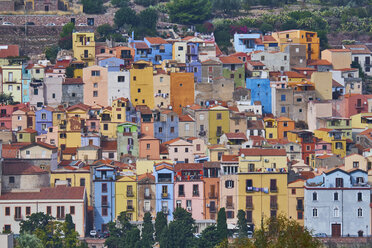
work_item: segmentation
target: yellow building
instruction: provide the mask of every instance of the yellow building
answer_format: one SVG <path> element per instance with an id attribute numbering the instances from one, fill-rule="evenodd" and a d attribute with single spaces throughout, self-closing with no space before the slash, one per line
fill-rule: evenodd
<path id="1" fill-rule="evenodd" d="M 361 113 L 351 116 L 350 116 L 352 123 L 352 129 L 371 129 L 372 127 L 372 113 L 370 112 L 368 113 Z"/>
<path id="2" fill-rule="evenodd" d="M 36 137 L 37 135 L 37 131 L 29 128 L 28 128 L 21 130 L 16 133 L 17 138 L 17 142 L 27 143 L 31 143 L 35 142 Z"/>
<path id="3" fill-rule="evenodd" d="M 334 70 L 349 68 L 350 68 L 351 63 L 352 61 L 352 57 L 351 50 L 347 49 L 326 49 L 321 52 L 321 59 L 324 60 L 331 62 Z"/>
<path id="4" fill-rule="evenodd" d="M 230 129 L 230 121 L 229 112 L 228 108 L 218 105 L 210 107 L 208 112 L 209 114 L 209 142 L 212 144 L 218 144 L 219 142 L 220 137 L 225 133 L 229 133 Z"/>
<path id="5" fill-rule="evenodd" d="M 221 161 L 222 159 L 222 155 L 230 155 L 229 150 L 226 146 L 221 144 L 216 144 L 218 145 L 212 145 L 208 147 L 207 151 L 207 155 L 210 159 L 210 161 L 214 162 Z"/>
<path id="6" fill-rule="evenodd" d="M 134 106 L 141 105 L 147 105 L 150 109 L 154 109 L 155 105 L 154 104 L 154 98 L 153 75 L 153 69 L 152 64 L 153 63 L 141 60 L 140 61 L 134 62 L 130 71 L 131 80 L 130 81 L 130 91 L 131 101 Z"/>
<path id="7" fill-rule="evenodd" d="M 65 110 L 62 106 L 58 106 L 57 109 L 56 107 L 52 113 L 52 119 L 53 123 L 52 126 L 59 126 L 59 125 L 64 123 L 66 119 L 66 114 Z"/>
<path id="8" fill-rule="evenodd" d="M 81 118 L 77 117 L 71 117 L 66 120 L 65 125 L 61 124 L 59 127 L 59 138 L 58 143 L 60 147 L 80 147 L 81 145 Z"/>
<path id="9" fill-rule="evenodd" d="M 259 149 L 254 148 L 250 149 L 240 149 L 239 166 L 239 172 L 247 173 L 248 172 L 268 172 L 287 171 L 287 154 L 285 149 Z"/>
<path id="10" fill-rule="evenodd" d="M 153 173 L 154 164 L 156 164 L 162 162 L 168 163 L 172 163 L 172 161 L 168 159 L 154 160 L 142 159 L 140 158 L 136 160 L 136 173 L 139 175 L 147 173 Z"/>
<path id="11" fill-rule="evenodd" d="M 80 186 L 84 186 L 86 190 L 88 200 L 88 204 L 90 207 L 92 202 L 91 185 L 91 177 L 90 170 L 89 166 L 84 166 L 85 164 L 80 161 L 73 161 L 73 164 L 69 164 L 51 172 L 50 177 L 50 183 L 51 187 L 55 187 L 58 181 L 66 181 L 68 184 L 68 186 L 75 187 Z M 82 166 L 76 166 L 80 164 Z"/>
<path id="12" fill-rule="evenodd" d="M 264 118 L 265 137 L 267 139 L 277 139 L 278 137 L 278 132 L 276 119 L 274 118 L 266 117 L 268 118 Z"/>
<path id="13" fill-rule="evenodd" d="M 84 62 L 86 66 L 91 66 L 95 64 L 95 40 L 94 33 L 88 32 L 74 32 L 73 35 L 73 55 L 78 61 L 82 61 Z"/>
<path id="14" fill-rule="evenodd" d="M 311 82 L 314 83 L 315 88 L 316 98 L 320 98 L 322 100 L 332 100 L 332 72 L 313 72 L 311 76 Z"/>
<path id="15" fill-rule="evenodd" d="M 112 107 L 107 107 L 103 110 L 101 115 L 100 116 L 100 126 L 101 134 L 104 136 L 108 136 L 108 138 L 116 138 L 117 136 L 117 125 L 126 121 L 126 108 L 129 101 L 127 98 L 119 98 L 112 101 Z"/>
<path id="16" fill-rule="evenodd" d="M 22 65 L 5 65 L 7 66 L 2 66 L 2 89 L 3 93 L 7 94 L 11 94 L 13 97 L 13 101 L 16 102 L 22 102 Z"/>
<path id="17" fill-rule="evenodd" d="M 320 53 L 320 41 L 318 37 L 316 32 L 307 31 L 303 30 L 287 30 L 289 31 L 284 31 L 276 32 L 272 33 L 272 37 L 274 37 L 278 42 L 279 47 L 282 52 L 284 51 L 287 45 L 292 44 L 297 44 L 306 45 L 306 59 L 309 59 L 314 60 L 319 59 Z"/>
<path id="18" fill-rule="evenodd" d="M 340 155 L 340 157 L 345 157 L 346 155 L 346 139 L 342 131 L 340 130 L 334 130 L 325 128 L 321 128 L 314 131 L 314 136 L 327 142 L 332 144 L 332 153 L 336 155 Z"/>
<path id="19" fill-rule="evenodd" d="M 301 179 L 292 182 L 288 184 L 288 218 L 296 220 L 299 224 L 304 225 L 304 186 L 305 180 Z"/>
<path id="20" fill-rule="evenodd" d="M 137 221 L 138 212 L 137 201 L 137 186 L 136 175 L 132 171 L 128 170 L 127 171 L 123 171 L 120 173 L 126 175 L 117 177 L 115 184 L 115 210 L 116 212 L 115 217 L 119 216 L 121 212 L 126 211 L 128 216 L 129 216 L 131 221 Z"/>
<path id="21" fill-rule="evenodd" d="M 84 62 L 82 61 L 72 61 L 70 65 L 70 67 L 72 67 L 74 71 L 74 78 L 83 78 L 83 76 Z"/>

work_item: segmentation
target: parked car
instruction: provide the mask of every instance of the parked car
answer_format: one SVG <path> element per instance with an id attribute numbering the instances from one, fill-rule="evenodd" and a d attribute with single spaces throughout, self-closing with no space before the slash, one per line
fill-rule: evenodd
<path id="1" fill-rule="evenodd" d="M 9 22 L 3 22 L 2 25 L 8 26 L 15 25 L 13 23 Z"/>
<path id="2" fill-rule="evenodd" d="M 97 231 L 95 230 L 91 230 L 90 233 L 91 238 L 92 237 L 96 237 L 97 235 Z"/>
<path id="3" fill-rule="evenodd" d="M 54 23 L 49 23 L 44 26 L 56 26 L 56 24 Z"/>
<path id="4" fill-rule="evenodd" d="M 35 25 L 35 23 L 33 22 L 26 22 L 26 25 Z"/>
<path id="5" fill-rule="evenodd" d="M 317 233 L 313 235 L 315 236 L 313 237 L 318 237 L 322 238 L 327 237 L 327 234 L 325 233 Z"/>
<path id="6" fill-rule="evenodd" d="M 89 26 L 85 23 L 79 23 L 78 26 Z"/>

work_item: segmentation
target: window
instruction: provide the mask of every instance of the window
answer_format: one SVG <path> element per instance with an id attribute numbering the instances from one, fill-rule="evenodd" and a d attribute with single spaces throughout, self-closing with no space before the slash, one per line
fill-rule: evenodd
<path id="1" fill-rule="evenodd" d="M 252 179 L 247 179 L 246 182 L 246 192 L 252 192 L 253 190 L 253 184 Z"/>
<path id="2" fill-rule="evenodd" d="M 47 210 L 46 211 L 48 215 L 51 215 L 51 206 L 47 206 Z"/>
<path id="3" fill-rule="evenodd" d="M 118 82 L 125 82 L 125 76 L 118 76 Z"/>
<path id="4" fill-rule="evenodd" d="M 31 213 L 31 207 L 26 207 L 26 216 L 29 216 Z"/>
<path id="5" fill-rule="evenodd" d="M 246 217 L 247 223 L 253 223 L 252 212 L 253 211 L 246 211 Z"/>
<path id="6" fill-rule="evenodd" d="M 221 120 L 222 118 L 222 114 L 221 113 L 217 113 L 216 118 L 217 120 Z"/>
<path id="7" fill-rule="evenodd" d="M 41 129 L 44 131 L 48 130 L 47 129 L 47 125 L 46 124 L 42 124 Z"/>
<path id="8" fill-rule="evenodd" d="M 34 95 L 38 95 L 38 89 L 34 89 Z"/>
<path id="9" fill-rule="evenodd" d="M 200 120 L 204 120 L 204 114 L 200 114 L 199 117 Z"/>
<path id="10" fill-rule="evenodd" d="M 281 113 L 286 113 L 286 107 L 282 106 L 284 107 L 281 107 Z"/>
<path id="11" fill-rule="evenodd" d="M 317 193 L 315 192 L 313 192 L 313 201 L 317 201 L 318 200 Z"/>
<path id="12" fill-rule="evenodd" d="M 317 217 L 318 216 L 318 212 L 316 208 L 314 208 L 312 212 L 313 217 Z"/>
<path id="13" fill-rule="evenodd" d="M 362 197 L 363 199 L 362 194 L 361 192 L 360 192 L 358 192 L 357 197 L 359 202 L 362 201 L 363 201 Z"/>
<path id="14" fill-rule="evenodd" d="M 357 213 L 358 217 L 363 217 L 363 212 L 362 208 L 359 208 Z"/>
<path id="15" fill-rule="evenodd" d="M 85 178 L 80 178 L 80 186 L 85 186 Z"/>
<path id="16" fill-rule="evenodd" d="M 353 168 L 359 168 L 359 162 L 355 161 L 353 163 Z"/>
<path id="17" fill-rule="evenodd" d="M 250 195 L 248 196 L 246 196 L 246 209 L 252 209 L 253 207 L 253 199 L 251 198 L 254 198 Z"/>
<path id="18" fill-rule="evenodd" d="M 13 91 L 13 85 L 8 85 L 8 91 Z"/>
<path id="19" fill-rule="evenodd" d="M 102 207 L 102 216 L 107 216 L 108 214 L 108 210 L 105 206 L 103 209 Z"/>
<path id="20" fill-rule="evenodd" d="M 28 150 L 26 150 L 26 155 L 30 155 L 30 151 Z"/>
<path id="21" fill-rule="evenodd" d="M 93 97 L 98 97 L 98 91 L 93 91 Z"/>
<path id="22" fill-rule="evenodd" d="M 310 151 L 311 147 L 310 146 L 306 146 L 306 150 L 309 151 Z"/>
<path id="23" fill-rule="evenodd" d="M 234 188 L 234 181 L 232 180 L 226 180 L 225 183 L 225 188 Z"/>
<path id="24" fill-rule="evenodd" d="M 295 195 L 296 193 L 296 189 L 295 188 L 291 190 L 292 195 Z"/>
<path id="25" fill-rule="evenodd" d="M 146 144 L 146 149 L 149 150 L 150 148 L 150 144 Z"/>
<path id="26" fill-rule="evenodd" d="M 57 206 L 57 219 L 64 219 L 65 217 L 65 207 L 63 206 Z"/>
<path id="27" fill-rule="evenodd" d="M 298 211 L 297 214 L 297 218 L 298 220 L 302 220 L 303 218 L 303 212 L 302 211 Z"/>
<path id="28" fill-rule="evenodd" d="M 9 183 L 15 183 L 15 177 L 14 176 L 10 176 L 9 179 Z"/>
<path id="29" fill-rule="evenodd" d="M 196 146 L 196 151 L 200 151 L 201 150 L 201 146 L 202 145 L 198 144 Z"/>
<path id="30" fill-rule="evenodd" d="M 189 131 L 190 129 L 190 124 L 186 123 L 185 126 L 185 131 Z"/>
<path id="31" fill-rule="evenodd" d="M 193 187 L 193 196 L 199 196 L 199 185 L 198 184 L 194 184 Z"/>
<path id="32" fill-rule="evenodd" d="M 339 210 L 336 206 L 333 210 L 333 217 L 339 217 Z"/>
<path id="33" fill-rule="evenodd" d="M 101 187 L 102 194 L 103 193 L 107 193 L 107 184 L 105 183 L 103 183 Z"/>
<path id="34" fill-rule="evenodd" d="M 336 187 L 343 187 L 343 178 L 336 178 L 335 181 Z"/>
<path id="35" fill-rule="evenodd" d="M 185 148 L 185 153 L 188 153 L 189 151 L 189 149 L 187 148 Z"/>
<path id="36" fill-rule="evenodd" d="M 233 198 L 230 194 L 230 196 L 227 196 L 226 199 L 226 208 L 233 208 Z"/>
<path id="37" fill-rule="evenodd" d="M 5 216 L 10 216 L 10 207 L 5 207 Z"/>
<path id="38" fill-rule="evenodd" d="M 265 56 L 261 56 L 261 61 L 265 60 Z"/>
<path id="39" fill-rule="evenodd" d="M 178 196 L 181 197 L 185 196 L 184 187 L 184 185 L 179 185 L 178 188 Z"/>
<path id="40" fill-rule="evenodd" d="M 339 199 L 339 197 L 338 192 L 335 192 L 334 195 L 334 201 L 338 201 Z"/>
<path id="41" fill-rule="evenodd" d="M 4 225 L 4 232 L 6 233 L 10 233 L 11 231 L 11 225 Z"/>
<path id="42" fill-rule="evenodd" d="M 45 120 L 46 119 L 46 115 L 47 114 L 43 113 L 42 112 L 41 119 Z"/>
<path id="43" fill-rule="evenodd" d="M 104 124 L 104 130 L 108 130 L 108 124 Z"/>
<path id="44" fill-rule="evenodd" d="M 138 87 L 137 92 L 140 93 L 141 91 L 140 87 L 139 89 Z"/>
<path id="45" fill-rule="evenodd" d="M 170 130 L 171 133 L 174 133 L 175 132 L 175 128 L 173 127 L 171 127 Z"/>
<path id="46" fill-rule="evenodd" d="M 70 206 L 70 214 L 73 215 L 75 214 L 75 206 Z"/>
<path id="47" fill-rule="evenodd" d="M 94 83 L 93 86 L 94 88 L 98 88 L 98 83 Z"/>
<path id="48" fill-rule="evenodd" d="M 121 114 L 117 114 L 117 119 L 121 119 Z"/>
<path id="49" fill-rule="evenodd" d="M 55 93 L 53 93 L 52 96 L 53 99 L 57 98 L 56 97 Z"/>
<path id="50" fill-rule="evenodd" d="M 163 129 L 162 127 L 159 127 L 158 130 L 159 133 L 162 133 Z"/>
<path id="51" fill-rule="evenodd" d="M 92 72 L 91 70 L 91 76 L 100 76 L 100 71 L 93 70 Z"/>
<path id="52" fill-rule="evenodd" d="M 281 95 L 281 101 L 286 101 L 286 95 L 282 94 L 284 95 Z"/>
<path id="53" fill-rule="evenodd" d="M 273 192 L 277 192 L 278 191 L 277 186 L 277 180 L 275 179 L 270 179 L 270 191 Z"/>

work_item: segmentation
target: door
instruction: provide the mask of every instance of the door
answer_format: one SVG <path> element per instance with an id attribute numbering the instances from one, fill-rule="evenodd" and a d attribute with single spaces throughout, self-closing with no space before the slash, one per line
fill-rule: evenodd
<path id="1" fill-rule="evenodd" d="M 341 224 L 332 224 L 332 237 L 340 237 L 341 235 Z"/>

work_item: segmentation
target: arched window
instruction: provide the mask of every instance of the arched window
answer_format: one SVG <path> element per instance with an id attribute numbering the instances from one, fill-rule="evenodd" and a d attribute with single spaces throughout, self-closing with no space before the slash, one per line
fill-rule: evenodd
<path id="1" fill-rule="evenodd" d="M 336 206 L 333 211 L 333 217 L 339 217 L 339 210 Z"/>

